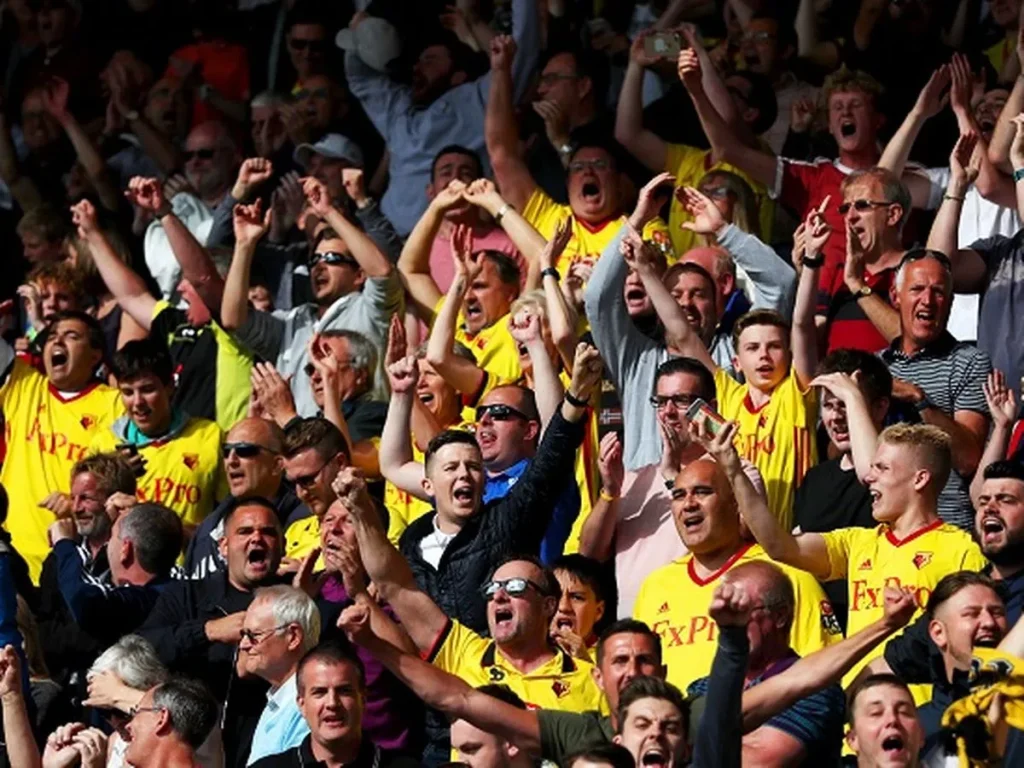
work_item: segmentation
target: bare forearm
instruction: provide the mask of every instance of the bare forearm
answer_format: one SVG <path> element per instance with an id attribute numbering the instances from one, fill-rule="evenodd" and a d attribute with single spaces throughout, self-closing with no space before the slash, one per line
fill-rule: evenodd
<path id="1" fill-rule="evenodd" d="M 921 411 L 921 417 L 923 422 L 937 426 L 948 434 L 951 439 L 952 461 L 954 470 L 965 476 L 969 476 L 975 473 L 983 452 L 981 442 L 976 434 L 959 423 L 943 411 L 932 406 Z"/>
<path id="2" fill-rule="evenodd" d="M 692 329 L 679 305 L 657 275 L 646 271 L 641 271 L 640 276 L 645 289 L 654 307 L 657 316 L 664 326 L 666 343 L 671 348 L 677 349 L 680 353 L 689 356 L 696 356 L 690 353 L 697 345 L 703 346 L 703 342 Z"/>
<path id="3" fill-rule="evenodd" d="M 341 408 L 340 399 L 336 392 L 335 383 L 325 379 L 324 384 L 324 390 L 325 394 L 324 403 L 324 417 L 336 427 L 341 433 L 348 447 L 350 455 L 353 453 L 354 445 L 350 435 L 349 429 Z"/>
<path id="4" fill-rule="evenodd" d="M 168 240 L 171 250 L 182 269 L 182 274 L 192 285 L 207 306 L 215 315 L 219 314 L 221 301 L 224 293 L 224 281 L 218 273 L 215 265 L 206 250 L 177 216 L 172 213 L 162 217 L 160 221 Z"/>
<path id="5" fill-rule="evenodd" d="M 157 130 L 146 120 L 141 116 L 137 119 L 129 122 L 131 130 L 139 140 L 146 155 L 154 161 L 163 173 L 168 174 L 181 166 L 181 157 L 179 151 L 168 137 Z"/>
<path id="6" fill-rule="evenodd" d="M 459 309 L 462 305 L 467 288 L 465 275 L 456 274 L 452 282 L 430 330 L 426 351 L 426 358 L 429 363 L 441 371 L 453 355 L 452 349 L 454 342 Z"/>
<path id="7" fill-rule="evenodd" d="M 156 302 L 150 294 L 142 278 L 129 267 L 115 254 L 109 242 L 103 233 L 97 230 L 87 238 L 95 265 L 108 289 L 124 310 L 136 323 L 148 331 L 151 324 L 153 308 Z"/>
<path id="8" fill-rule="evenodd" d="M 644 128 L 643 123 L 642 89 L 644 74 L 644 69 L 634 61 L 630 61 L 624 79 L 616 112 L 615 138 L 651 171 L 662 171 L 666 164 L 668 144 L 656 134 Z"/>
<path id="9" fill-rule="evenodd" d="M 878 433 L 867 405 L 863 398 L 849 398 L 846 406 L 851 445 L 851 456 L 857 476 L 862 482 L 869 472 L 877 443 Z"/>
<path id="10" fill-rule="evenodd" d="M 912 148 L 926 120 L 926 116 L 913 109 L 904 120 L 897 131 L 886 146 L 878 165 L 891 171 L 898 176 L 902 174 Z"/>
<path id="11" fill-rule="evenodd" d="M 25 700 L 20 693 L 5 696 L 2 701 L 4 737 L 6 744 L 6 751 L 11 765 L 28 768 L 38 768 L 41 764 L 41 759 L 28 714 Z"/>
<path id="12" fill-rule="evenodd" d="M 410 425 L 414 396 L 410 393 L 393 393 L 382 432 L 379 450 L 379 457 L 382 474 L 394 483 L 393 475 L 403 466 L 414 459 L 410 437 Z"/>
<path id="13" fill-rule="evenodd" d="M 1012 423 L 1002 424 L 996 423 L 993 427 L 985 446 L 970 486 L 970 495 L 973 502 L 977 505 L 977 498 L 980 494 L 984 481 L 984 471 L 991 464 L 1005 459 L 1012 434 Z"/>
<path id="14" fill-rule="evenodd" d="M 225 283 L 221 308 L 221 321 L 224 328 L 228 330 L 235 330 L 241 327 L 246 321 L 248 312 L 248 295 L 251 267 L 255 249 L 255 243 L 236 242 L 232 260 Z"/>
<path id="15" fill-rule="evenodd" d="M 378 603 L 369 596 L 365 591 L 355 597 L 356 602 L 367 607 L 369 614 L 370 627 L 376 637 L 401 651 L 412 654 L 418 654 L 418 650 L 408 634 L 385 613 Z"/>
<path id="16" fill-rule="evenodd" d="M 510 70 L 492 70 L 489 97 L 485 113 L 485 141 L 488 152 L 492 155 L 499 154 L 514 155 L 518 154 L 518 135 L 514 117 L 513 86 Z"/>
<path id="17" fill-rule="evenodd" d="M 777 521 L 769 509 L 765 500 L 754 488 L 740 466 L 730 472 L 729 478 L 741 515 L 757 541 L 773 560 L 795 565 L 799 558 L 799 548 L 794 536 Z"/>
<path id="18" fill-rule="evenodd" d="M 816 372 L 818 354 L 817 343 L 817 329 L 814 316 L 819 270 L 805 265 L 799 278 L 794 304 L 791 345 L 793 352 L 793 363 L 802 387 L 806 387 Z"/>
<path id="19" fill-rule="evenodd" d="M 1024 76 L 1018 76 L 1014 84 L 1010 95 L 999 116 L 988 148 L 990 161 L 996 166 L 1006 172 L 1012 172 L 1009 159 L 1009 153 L 1015 134 L 1015 125 L 1012 121 L 1024 108 Z"/>
<path id="20" fill-rule="evenodd" d="M 541 422 L 542 431 L 546 429 L 551 418 L 559 406 L 564 396 L 564 390 L 554 366 L 548 354 L 543 340 L 539 340 L 528 345 L 528 351 L 533 369 L 533 387 L 536 398 L 536 403 Z"/>
<path id="21" fill-rule="evenodd" d="M 891 341 L 899 336 L 901 332 L 901 327 L 899 313 L 894 309 L 879 296 L 873 293 L 865 297 L 858 298 L 858 305 L 879 332 L 887 341 Z"/>
<path id="22" fill-rule="evenodd" d="M 613 501 L 608 501 L 604 497 L 600 497 L 591 512 L 581 529 L 579 549 L 580 554 L 594 559 L 602 563 L 608 561 L 614 553 L 613 548 L 617 518 L 617 507 L 620 502 L 618 498 Z"/>
<path id="23" fill-rule="evenodd" d="M 339 234 L 348 246 L 352 255 L 368 278 L 385 277 L 391 273 L 392 269 L 391 263 L 370 238 L 361 229 L 357 227 L 335 208 L 331 208 L 327 215 L 326 220 L 329 226 Z"/>
<path id="24" fill-rule="evenodd" d="M 932 250 L 937 250 L 951 258 L 957 253 L 958 245 L 958 227 L 963 205 L 964 196 L 966 192 L 966 185 L 955 180 L 951 180 L 944 193 L 942 202 L 937 212 L 929 234 L 926 247 Z"/>
<path id="25" fill-rule="evenodd" d="M 542 287 L 544 291 L 552 340 L 558 349 L 563 363 L 567 370 L 571 370 L 574 353 L 577 341 L 576 329 L 572 319 L 573 314 L 570 310 L 566 299 L 556 278 L 552 275 L 542 277 Z"/>

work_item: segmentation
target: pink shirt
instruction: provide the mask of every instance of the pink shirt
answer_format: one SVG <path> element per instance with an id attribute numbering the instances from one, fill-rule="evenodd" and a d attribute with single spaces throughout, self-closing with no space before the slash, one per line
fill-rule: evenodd
<path id="1" fill-rule="evenodd" d="M 525 281 L 526 273 L 526 265 L 522 257 L 505 232 L 499 227 L 478 227 L 473 233 L 473 251 L 494 250 L 502 252 L 512 257 L 520 266 L 522 280 Z M 442 293 L 447 293 L 454 276 L 454 267 L 451 254 L 450 239 L 438 234 L 432 242 L 429 261 L 431 274 Z"/>
<path id="2" fill-rule="evenodd" d="M 618 518 L 615 531 L 615 563 L 618 592 L 618 618 L 630 618 L 633 614 L 634 602 L 642 584 L 650 573 L 687 554 L 687 550 L 677 531 L 671 509 L 671 492 L 667 489 L 657 463 L 625 474 L 618 504 Z M 755 465 L 741 459 L 744 471 L 758 492 L 764 497 L 765 492 L 762 478 Z M 712 458 L 707 453 L 701 459 Z"/>

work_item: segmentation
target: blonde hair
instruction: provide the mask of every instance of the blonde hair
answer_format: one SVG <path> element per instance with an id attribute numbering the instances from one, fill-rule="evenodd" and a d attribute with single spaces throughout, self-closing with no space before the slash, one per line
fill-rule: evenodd
<path id="1" fill-rule="evenodd" d="M 927 469 L 935 482 L 933 486 L 937 493 L 944 487 L 951 471 L 952 462 L 951 439 L 947 432 L 933 425 L 900 423 L 889 426 L 879 434 L 879 443 L 910 448 L 915 454 L 920 468 Z"/>
<path id="2" fill-rule="evenodd" d="M 743 178 L 736 174 L 728 171 L 715 169 L 707 172 L 698 182 L 697 189 L 703 192 L 703 186 L 707 181 L 718 180 L 736 199 L 736 203 L 733 208 L 733 218 L 731 223 L 742 231 L 757 237 L 761 236 L 758 204 L 753 189 Z"/>
<path id="3" fill-rule="evenodd" d="M 851 70 L 844 64 L 837 70 L 825 78 L 819 97 L 823 106 L 827 110 L 831 96 L 835 93 L 844 92 L 859 91 L 871 97 L 872 104 L 877 110 L 879 98 L 885 90 L 877 80 L 867 73 L 861 70 Z"/>

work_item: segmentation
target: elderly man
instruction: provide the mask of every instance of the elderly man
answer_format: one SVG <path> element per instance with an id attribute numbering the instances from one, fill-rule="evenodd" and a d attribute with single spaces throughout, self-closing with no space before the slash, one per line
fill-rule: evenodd
<path id="1" fill-rule="evenodd" d="M 261 758 L 299 745 L 310 731 L 297 703 L 296 672 L 301 658 L 318 643 L 320 635 L 320 613 L 312 600 L 306 593 L 289 586 L 279 585 L 258 589 L 246 612 L 241 633 L 238 664 L 240 673 L 258 676 L 269 683 L 268 700 L 256 726 L 247 764 L 251 765 Z"/>
<path id="2" fill-rule="evenodd" d="M 125 753 L 125 762 L 139 768 L 192 768 L 195 764 L 195 752 L 203 743 L 217 722 L 218 704 L 202 682 L 173 678 L 146 692 L 126 726 L 128 747 Z"/>

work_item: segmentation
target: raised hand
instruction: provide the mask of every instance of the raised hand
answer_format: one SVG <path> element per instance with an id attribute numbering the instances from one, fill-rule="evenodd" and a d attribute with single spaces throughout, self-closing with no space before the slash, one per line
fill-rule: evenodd
<path id="1" fill-rule="evenodd" d="M 341 613 L 337 621 L 337 627 L 343 631 L 349 641 L 357 645 L 365 646 L 373 636 L 370 626 L 370 608 L 362 603 L 355 603 L 345 608 Z"/>
<path id="2" fill-rule="evenodd" d="M 804 222 L 804 258 L 818 258 L 832 233 L 833 229 L 826 219 L 824 213 L 827 209 L 830 202 L 831 196 L 827 194 L 818 207 L 810 211 Z"/>
<path id="3" fill-rule="evenodd" d="M 107 761 L 107 735 L 97 728 L 88 728 L 74 735 L 73 742 L 80 755 L 81 761 L 81 768 L 105 768 Z"/>
<path id="4" fill-rule="evenodd" d="M 949 94 L 944 92 L 951 80 L 950 65 L 940 65 L 932 74 L 920 92 L 914 108 L 916 112 L 928 118 L 933 117 L 946 106 L 949 99 Z"/>
<path id="5" fill-rule="evenodd" d="M 40 502 L 39 506 L 50 511 L 58 518 L 69 517 L 72 512 L 72 502 L 70 496 L 58 491 L 53 491 Z"/>
<path id="6" fill-rule="evenodd" d="M 748 624 L 753 606 L 752 602 L 743 585 L 726 582 L 719 585 L 715 590 L 708 610 L 710 616 L 719 626 L 744 627 Z"/>
<path id="7" fill-rule="evenodd" d="M 682 228 L 703 235 L 715 235 L 728 224 L 721 212 L 711 199 L 695 188 L 691 187 L 681 187 L 675 190 L 676 198 L 693 218 L 693 220 L 681 223 Z"/>
<path id="8" fill-rule="evenodd" d="M 1012 166 L 1016 169 L 1024 168 L 1024 112 L 1011 119 L 1015 128 L 1015 134 L 1012 141 L 1009 154 Z M 1024 29 L 1021 34 L 1024 35 Z"/>
<path id="9" fill-rule="evenodd" d="M 70 517 L 60 517 L 48 526 L 47 535 L 51 547 L 55 546 L 59 541 L 68 540 L 74 540 L 76 533 L 75 521 Z"/>
<path id="10" fill-rule="evenodd" d="M 674 479 L 681 469 L 683 452 L 687 445 L 687 442 L 674 426 L 666 422 L 660 411 L 657 418 L 662 440 L 662 453 L 659 465 L 660 472 L 665 479 Z"/>
<path id="11" fill-rule="evenodd" d="M 973 161 L 974 153 L 979 137 L 973 130 L 959 135 L 950 157 L 950 163 L 951 181 L 964 188 L 972 185 L 979 175 L 979 161 Z"/>
<path id="12" fill-rule="evenodd" d="M 270 226 L 272 218 L 272 211 L 269 207 L 265 214 L 262 211 L 262 202 L 258 199 L 250 205 L 236 204 L 233 210 L 233 226 L 236 242 L 243 245 L 254 245 L 267 231 Z"/>
<path id="13" fill-rule="evenodd" d="M 971 108 L 970 102 L 973 89 L 973 74 L 966 56 L 956 52 L 949 65 L 949 69 L 951 77 L 950 104 L 953 111 L 959 116 L 969 116 Z"/>
<path id="14" fill-rule="evenodd" d="M 340 470 L 332 483 L 332 487 L 338 499 L 342 502 L 353 518 L 360 518 L 365 520 L 370 515 L 376 515 L 376 510 L 368 493 L 366 482 L 361 472 L 348 465 Z"/>
<path id="15" fill-rule="evenodd" d="M 321 547 L 314 547 L 303 559 L 292 580 L 292 587 L 305 593 L 312 598 L 316 598 L 328 576 L 327 572 L 323 572 L 319 575 L 315 574 L 315 567 L 321 552 Z"/>
<path id="16" fill-rule="evenodd" d="M 629 268 L 640 274 L 655 274 L 660 263 L 652 246 L 645 242 L 636 230 L 630 228 L 620 242 L 620 251 Z"/>
<path id="17" fill-rule="evenodd" d="M 578 400 L 588 401 L 600 385 L 603 368 L 603 364 L 599 351 L 593 346 L 582 341 L 577 347 L 574 359 L 571 379 L 568 389 L 569 394 Z"/>
<path id="18" fill-rule="evenodd" d="M 342 182 L 344 190 L 350 199 L 360 208 L 365 206 L 369 200 L 365 190 L 364 179 L 364 171 L 359 168 L 344 168 L 342 171 Z"/>
<path id="19" fill-rule="evenodd" d="M 699 57 L 694 49 L 681 49 L 677 62 L 677 74 L 689 93 L 698 93 L 702 91 L 702 71 Z"/>
<path id="20" fill-rule="evenodd" d="M 280 242 L 284 241 L 288 233 L 297 222 L 306 201 L 298 174 L 292 171 L 283 176 L 271 195 L 270 202 L 270 208 L 272 215 L 270 234 L 270 239 L 274 242 Z"/>
<path id="21" fill-rule="evenodd" d="M 490 62 L 492 71 L 510 71 L 513 59 L 517 50 L 517 46 L 513 38 L 508 35 L 496 35 L 491 39 L 489 51 L 490 57 Z"/>
<path id="22" fill-rule="evenodd" d="M 689 432 L 692 439 L 700 444 L 717 462 L 728 477 L 732 477 L 743 468 L 733 440 L 738 430 L 738 424 L 733 421 L 727 421 L 722 428 L 715 432 L 710 431 L 706 422 L 699 424 L 695 421 L 690 421 Z"/>
<path id="23" fill-rule="evenodd" d="M 997 369 L 993 369 L 988 375 L 987 379 L 983 384 L 984 395 L 995 426 L 1008 429 L 1012 427 L 1017 417 L 1018 410 L 1014 391 L 1007 386 L 1004 373 Z"/>
<path id="24" fill-rule="evenodd" d="M 847 221 L 847 250 L 844 265 L 844 281 L 849 291 L 855 295 L 865 286 L 866 256 L 865 250 L 858 235 L 854 230 L 851 224 Z"/>
<path id="25" fill-rule="evenodd" d="M 532 103 L 532 108 L 544 121 L 546 135 L 552 146 L 559 148 L 568 144 L 570 131 L 569 119 L 565 112 L 557 102 L 550 100 L 540 100 Z"/>
<path id="26" fill-rule="evenodd" d="M 163 193 L 166 200 L 170 201 L 179 194 L 186 193 L 195 196 L 196 192 L 186 177 L 181 174 L 175 174 L 167 178 L 164 182 Z"/>
<path id="27" fill-rule="evenodd" d="M 798 277 L 801 273 L 803 268 L 803 259 L 806 254 L 806 226 L 802 221 L 794 231 L 793 238 L 793 245 L 791 253 L 792 262 Z"/>
<path id="28" fill-rule="evenodd" d="M 608 494 L 616 497 L 620 494 L 625 472 L 623 461 L 623 445 L 616 432 L 610 432 L 602 438 L 599 447 L 598 466 L 603 488 Z"/>
<path id="29" fill-rule="evenodd" d="M 68 102 L 70 91 L 69 83 L 62 78 L 52 77 L 41 91 L 43 108 L 62 125 L 70 116 L 68 108 Z"/>
<path id="30" fill-rule="evenodd" d="M 794 101 L 791 106 L 790 123 L 790 131 L 795 134 L 801 134 L 805 133 L 810 129 L 815 117 L 816 111 L 816 106 L 814 101 L 809 98 L 802 98 Z"/>
<path id="31" fill-rule="evenodd" d="M 645 47 L 645 40 L 654 32 L 650 31 L 640 32 L 630 45 L 630 60 L 642 67 L 647 68 L 655 65 L 659 61 L 659 57 L 648 54 Z"/>
<path id="32" fill-rule="evenodd" d="M 17 295 L 23 300 L 26 316 L 34 328 L 41 330 L 45 325 L 45 321 L 42 316 L 43 312 L 40 294 L 37 286 L 32 283 L 27 283 L 18 287 L 16 290 Z"/>
<path id="33" fill-rule="evenodd" d="M 81 723 L 70 723 L 57 727 L 48 737 L 42 757 L 41 768 L 70 768 L 79 762 L 80 754 L 74 739 L 75 735 L 84 730 L 86 726 Z"/>
<path id="34" fill-rule="evenodd" d="M 273 176 L 273 166 L 270 160 L 260 157 L 245 159 L 240 166 L 236 182 L 232 191 L 232 196 L 239 201 L 248 200 L 254 188 L 264 183 Z"/>
<path id="35" fill-rule="evenodd" d="M 148 177 L 136 176 L 130 179 L 128 187 L 125 191 L 126 198 L 139 208 L 158 216 L 170 212 L 170 208 L 162 186 L 157 179 Z"/>
<path id="36" fill-rule="evenodd" d="M 448 185 L 437 193 L 431 202 L 431 206 L 440 211 L 445 211 L 460 204 L 466 200 L 470 199 L 467 193 L 467 187 L 465 183 L 457 179 L 453 179 Z M 476 200 L 470 200 L 472 203 Z"/>
<path id="37" fill-rule="evenodd" d="M 17 698 L 22 697 L 20 666 L 20 660 L 13 645 L 6 645 L 0 652 L 0 699 Z"/>
<path id="38" fill-rule="evenodd" d="M 541 269 L 555 268 L 561 256 L 573 235 L 573 218 L 570 216 L 558 222 L 550 240 L 546 243 L 539 256 L 540 265 Z"/>
<path id="39" fill-rule="evenodd" d="M 628 222 L 640 233 L 648 222 L 657 216 L 664 201 L 663 195 L 658 193 L 660 189 L 670 183 L 674 184 L 675 178 L 671 173 L 660 173 L 645 184 L 638 194 L 637 204 Z"/>
<path id="40" fill-rule="evenodd" d="M 131 509 L 139 502 L 135 495 L 117 491 L 110 495 L 104 504 L 105 511 L 112 523 L 116 521 L 119 516 Z"/>
<path id="41" fill-rule="evenodd" d="M 810 386 L 823 387 L 845 404 L 849 403 L 852 399 L 863 396 L 859 386 L 859 373 L 855 371 L 853 375 L 840 372 L 831 372 L 833 373 L 822 374 L 816 377 L 810 382 Z"/>
<path id="42" fill-rule="evenodd" d="M 384 363 L 386 368 L 406 356 L 407 352 L 407 338 L 402 316 L 398 312 L 392 315 L 389 325 L 388 337 Z"/>
<path id="43" fill-rule="evenodd" d="M 327 215 L 334 209 L 328 193 L 326 186 L 316 178 L 312 177 L 305 177 L 301 179 L 304 194 L 312 211 L 321 219 L 326 219 Z"/>
<path id="44" fill-rule="evenodd" d="M 515 341 L 526 346 L 542 340 L 540 317 L 531 309 L 523 307 L 509 321 L 509 331 Z"/>
<path id="45" fill-rule="evenodd" d="M 452 234 L 450 242 L 456 280 L 461 280 L 464 289 L 468 287 L 482 271 L 483 265 L 483 256 L 473 254 L 473 233 L 471 227 L 463 225 L 458 225 Z"/>
<path id="46" fill-rule="evenodd" d="M 883 595 L 883 602 L 884 618 L 887 624 L 894 630 L 907 625 L 919 606 L 911 593 L 891 587 L 885 587 Z"/>
<path id="47" fill-rule="evenodd" d="M 265 413 L 282 427 L 297 415 L 294 399 L 288 381 L 284 379 L 271 363 L 260 362 L 253 365 L 250 375 L 251 385 Z"/>
<path id="48" fill-rule="evenodd" d="M 419 370 L 416 357 L 411 354 L 389 365 L 386 369 L 392 394 L 414 394 L 419 378 Z"/>

